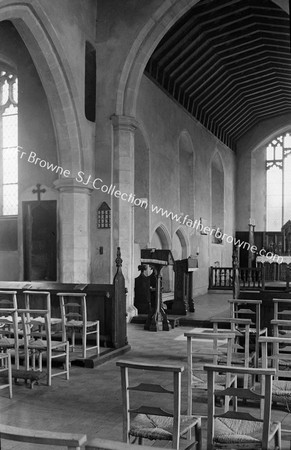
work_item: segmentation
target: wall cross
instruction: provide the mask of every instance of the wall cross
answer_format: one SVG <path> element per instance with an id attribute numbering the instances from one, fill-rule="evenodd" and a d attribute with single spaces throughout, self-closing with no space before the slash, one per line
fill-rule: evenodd
<path id="1" fill-rule="evenodd" d="M 32 192 L 34 195 L 36 192 L 38 199 L 36 200 L 41 201 L 41 193 L 45 193 L 46 191 L 46 189 L 40 189 L 41 185 L 42 184 L 37 183 L 39 184 L 36 184 L 36 189 L 33 189 Z"/>

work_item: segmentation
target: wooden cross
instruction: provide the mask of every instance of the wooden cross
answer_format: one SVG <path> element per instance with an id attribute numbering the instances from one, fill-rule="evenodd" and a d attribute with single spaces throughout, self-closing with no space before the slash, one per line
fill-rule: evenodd
<path id="1" fill-rule="evenodd" d="M 38 199 L 38 201 L 41 201 L 41 197 L 40 199 L 41 193 L 45 193 L 46 191 L 46 189 L 42 188 L 44 189 L 40 189 L 41 185 L 42 184 L 36 184 L 36 189 L 33 189 L 32 192 L 33 194 L 37 193 Z"/>

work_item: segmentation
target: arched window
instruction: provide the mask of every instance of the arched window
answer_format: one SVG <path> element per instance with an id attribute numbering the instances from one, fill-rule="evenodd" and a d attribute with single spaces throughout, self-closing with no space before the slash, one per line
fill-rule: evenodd
<path id="1" fill-rule="evenodd" d="M 224 171 L 221 159 L 217 152 L 212 161 L 211 166 L 211 186 L 212 208 L 212 228 L 218 231 L 223 234 L 224 226 L 224 208 L 225 204 L 224 197 Z M 214 235 L 212 235 L 212 239 L 213 243 L 222 244 L 222 241 Z"/>
<path id="2" fill-rule="evenodd" d="M 282 226 L 291 218 L 291 134 L 288 132 L 283 135 L 281 135 L 271 141 L 266 148 L 266 231 L 281 231 Z"/>
<path id="3" fill-rule="evenodd" d="M 0 163 L 0 181 L 0 215 L 18 215 L 18 81 L 16 75 L 10 71 L 0 69 L 0 148 L 1 152 Z"/>

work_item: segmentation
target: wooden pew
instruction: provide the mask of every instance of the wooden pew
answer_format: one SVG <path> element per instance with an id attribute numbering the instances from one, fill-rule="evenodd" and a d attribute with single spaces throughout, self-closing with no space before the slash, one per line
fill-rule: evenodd
<path id="1" fill-rule="evenodd" d="M 126 320 L 126 293 L 124 277 L 122 273 L 122 261 L 119 247 L 117 253 L 116 264 L 117 270 L 112 284 L 88 284 L 64 283 L 49 281 L 0 281 L 0 290 L 17 290 L 18 308 L 25 308 L 23 291 L 27 290 L 40 291 L 49 291 L 51 295 L 51 313 L 52 317 L 60 317 L 59 299 L 57 293 L 62 292 L 87 293 L 87 302 L 88 320 L 99 320 L 100 324 L 100 340 L 104 347 L 121 348 L 127 345 Z M 40 297 L 36 300 L 39 304 L 30 306 L 36 309 L 45 309 L 44 299 Z"/>
<path id="2" fill-rule="evenodd" d="M 68 450 L 80 450 L 87 440 L 86 434 L 77 434 L 54 432 L 39 430 L 26 429 L 5 425 L 0 424 L 0 448 L 2 448 L 2 439 L 20 442 L 43 445 L 50 445 L 58 447 L 67 447 Z"/>
<path id="3" fill-rule="evenodd" d="M 2 440 L 42 445 L 49 445 L 55 447 L 65 447 L 69 450 L 79 450 L 83 448 L 86 450 L 137 450 L 141 448 L 139 445 L 127 444 L 123 442 L 113 441 L 96 438 L 87 442 L 87 436 L 84 434 L 53 432 L 23 428 L 5 425 L 0 424 L 0 450 L 2 447 Z M 153 447 L 143 446 L 141 447 L 145 450 L 149 450 Z"/>

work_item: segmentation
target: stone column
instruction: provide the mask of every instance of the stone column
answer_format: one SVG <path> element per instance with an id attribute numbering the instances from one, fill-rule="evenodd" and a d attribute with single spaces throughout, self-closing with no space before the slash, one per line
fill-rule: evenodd
<path id="1" fill-rule="evenodd" d="M 123 266 L 122 268 L 125 279 L 125 285 L 128 290 L 127 299 L 127 311 L 129 318 L 136 313 L 136 309 L 133 305 L 134 295 L 133 291 L 134 287 L 133 273 L 134 249 L 134 157 L 134 134 L 137 127 L 137 122 L 133 117 L 113 115 L 111 118 L 113 126 L 113 147 L 114 151 L 113 160 L 113 184 L 117 190 L 124 194 L 122 198 L 113 197 L 113 209 L 112 213 L 113 217 L 113 254 L 115 254 L 117 247 L 120 247 L 123 261 Z"/>
<path id="2" fill-rule="evenodd" d="M 59 191 L 58 225 L 59 235 L 58 239 L 59 245 L 59 278 L 60 282 L 69 283 L 90 283 L 90 245 L 89 247 L 90 233 L 89 221 L 90 213 L 90 197 L 91 189 L 82 185 L 72 178 L 63 178 L 54 182 L 55 186 Z"/>

